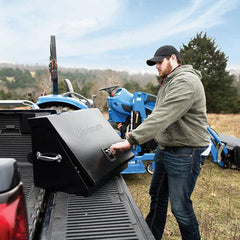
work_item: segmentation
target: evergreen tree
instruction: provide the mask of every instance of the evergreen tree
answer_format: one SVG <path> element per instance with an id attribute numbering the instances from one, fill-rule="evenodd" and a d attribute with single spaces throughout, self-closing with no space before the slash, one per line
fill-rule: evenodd
<path id="1" fill-rule="evenodd" d="M 202 75 L 202 81 L 205 89 L 207 101 L 207 106 L 208 112 L 217 113 L 224 112 L 233 113 L 238 111 L 239 100 L 240 98 L 238 94 L 237 90 L 233 85 L 234 77 L 226 71 L 226 67 L 228 59 L 225 55 L 225 53 L 218 49 L 214 40 L 208 37 L 206 33 L 197 33 L 195 38 L 191 39 L 187 46 L 183 44 L 183 46 L 180 51 L 181 56 L 184 64 L 190 64 L 196 69 L 201 71 Z"/>
<path id="2" fill-rule="evenodd" d="M 142 89 L 139 83 L 135 81 L 125 81 L 122 87 L 127 89 L 128 91 L 132 93 L 134 92 L 138 92 L 142 91 Z"/>
<path id="3" fill-rule="evenodd" d="M 87 98 L 91 98 L 90 91 L 93 86 L 93 83 L 91 82 L 86 82 L 83 86 L 80 92 L 81 95 Z"/>
<path id="4" fill-rule="evenodd" d="M 160 84 L 155 85 L 151 82 L 149 82 L 144 86 L 143 91 L 144 92 L 155 95 L 157 95 L 158 91 L 160 87 Z M 159 79 L 159 76 L 157 76 L 157 79 Z"/>

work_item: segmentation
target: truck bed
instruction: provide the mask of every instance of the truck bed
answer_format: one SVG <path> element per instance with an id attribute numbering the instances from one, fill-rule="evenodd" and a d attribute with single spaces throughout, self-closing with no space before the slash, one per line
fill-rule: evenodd
<path id="1" fill-rule="evenodd" d="M 33 186 L 32 164 L 20 163 L 20 169 L 21 175 L 24 186 L 27 203 L 30 239 L 52 240 L 97 239 L 116 239 L 129 240 L 133 239 L 140 240 L 154 239 L 154 238 L 138 208 L 131 195 L 122 176 L 118 175 L 102 186 L 93 194 L 87 197 L 60 192 L 50 193 L 47 194 L 45 190 Z M 37 222 L 39 215 L 45 204 L 47 204 L 41 227 Z M 36 230 L 36 225 L 41 229 Z"/>

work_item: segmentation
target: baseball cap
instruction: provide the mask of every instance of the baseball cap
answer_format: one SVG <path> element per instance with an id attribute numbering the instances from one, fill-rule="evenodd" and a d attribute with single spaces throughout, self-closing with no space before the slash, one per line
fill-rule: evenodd
<path id="1" fill-rule="evenodd" d="M 150 66 L 152 66 L 166 57 L 168 57 L 172 55 L 173 54 L 177 55 L 176 56 L 176 57 L 180 57 L 180 53 L 178 52 L 176 48 L 170 45 L 167 45 L 160 47 L 155 53 L 153 58 L 150 59 L 145 62 Z"/>

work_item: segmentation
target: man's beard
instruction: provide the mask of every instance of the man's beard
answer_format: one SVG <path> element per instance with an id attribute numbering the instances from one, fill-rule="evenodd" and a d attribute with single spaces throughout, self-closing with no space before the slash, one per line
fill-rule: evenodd
<path id="1" fill-rule="evenodd" d="M 159 72 L 159 74 L 161 78 L 165 78 L 170 72 L 171 74 L 172 68 L 170 61 L 169 60 L 166 66 L 164 70 L 163 68 L 163 70 Z"/>

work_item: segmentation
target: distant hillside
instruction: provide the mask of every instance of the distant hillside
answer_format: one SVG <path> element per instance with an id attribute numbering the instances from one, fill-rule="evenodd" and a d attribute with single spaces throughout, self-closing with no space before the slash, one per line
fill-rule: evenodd
<path id="1" fill-rule="evenodd" d="M 89 98 L 93 95 L 98 95 L 100 102 L 106 101 L 106 97 L 105 93 L 99 91 L 99 89 L 105 87 L 113 85 L 128 86 L 133 89 L 128 90 L 140 91 L 145 89 L 143 87 L 150 83 L 151 86 L 158 85 L 156 76 L 149 74 L 130 74 L 127 72 L 122 71 L 104 70 L 76 68 L 65 68 L 59 67 L 58 71 L 59 87 L 59 93 L 66 91 L 63 79 L 69 79 L 72 83 L 75 91 Z M 52 84 L 50 79 L 50 75 L 48 70 L 48 66 L 32 65 L 18 65 L 2 63 L 0 65 L 0 99 L 28 99 L 36 101 L 38 97 L 43 93 L 48 94 L 52 93 Z"/>
<path id="2" fill-rule="evenodd" d="M 237 86 L 237 88 L 240 93 L 240 68 L 236 69 L 234 69 L 230 70 L 230 72 L 233 76 L 234 74 L 234 82 L 233 84 L 236 88 Z"/>
<path id="3" fill-rule="evenodd" d="M 64 79 L 68 79 L 73 83 L 74 91 L 88 98 L 92 98 L 93 94 L 97 96 L 97 103 L 99 108 L 102 108 L 106 103 L 107 93 L 98 91 L 99 89 L 105 87 L 113 85 L 120 85 L 120 87 L 124 87 L 131 92 L 138 91 L 144 91 L 149 93 L 156 94 L 159 86 L 157 82 L 157 76 L 149 74 L 130 74 L 124 71 L 114 71 L 110 69 L 105 70 L 74 68 L 67 68 L 59 67 L 58 73 L 59 85 L 59 93 L 66 92 L 66 88 L 64 83 Z M 38 98 L 41 94 L 52 94 L 52 83 L 50 79 L 50 74 L 48 70 L 48 66 L 34 65 L 19 65 L 0 63 L 0 99 L 28 99 L 36 102 Z M 234 86 L 237 87 L 240 93 L 240 69 L 230 70 L 230 74 L 234 75 Z"/>

